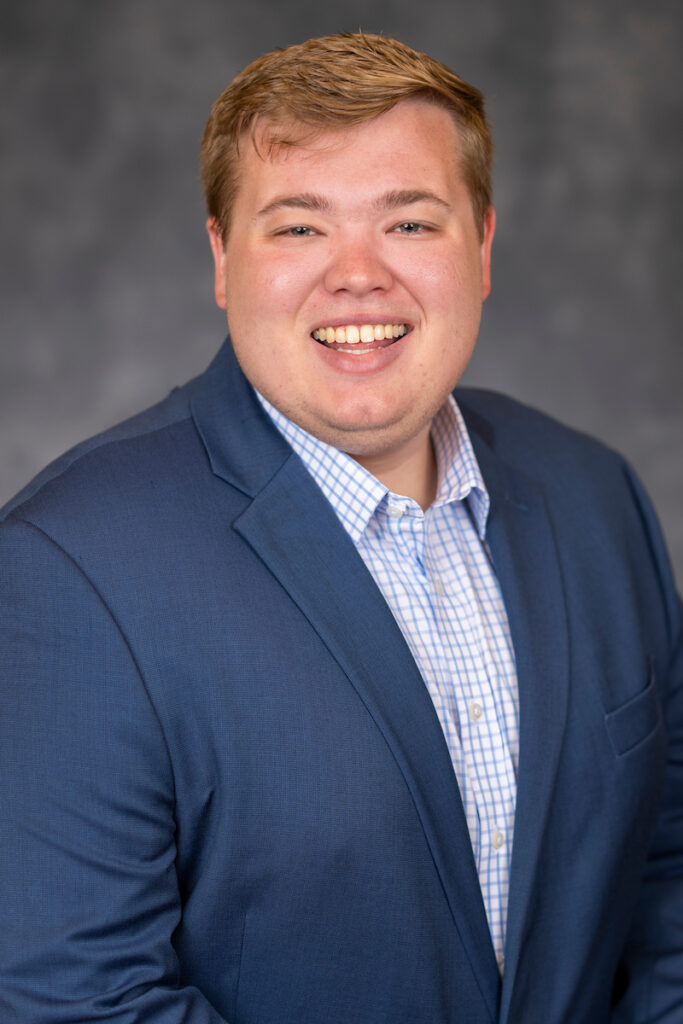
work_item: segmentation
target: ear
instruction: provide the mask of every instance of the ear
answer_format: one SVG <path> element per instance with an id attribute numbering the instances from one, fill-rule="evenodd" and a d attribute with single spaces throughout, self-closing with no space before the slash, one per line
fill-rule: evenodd
<path id="1" fill-rule="evenodd" d="M 484 216 L 484 226 L 483 239 L 481 245 L 482 291 L 482 302 L 488 297 L 491 289 L 491 251 L 496 223 L 495 209 L 491 205 Z"/>
<path id="2" fill-rule="evenodd" d="M 209 218 L 206 223 L 214 262 L 215 274 L 214 282 L 216 302 L 219 308 L 226 310 L 227 306 L 226 285 L 226 256 L 222 232 L 215 218 Z"/>

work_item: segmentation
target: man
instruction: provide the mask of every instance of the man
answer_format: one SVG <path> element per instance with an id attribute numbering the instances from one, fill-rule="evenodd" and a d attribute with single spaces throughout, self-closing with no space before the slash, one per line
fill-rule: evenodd
<path id="1" fill-rule="evenodd" d="M 480 94 L 440 64 L 393 40 L 359 34 L 330 37 L 268 55 L 246 69 L 214 104 L 201 151 L 217 302 L 226 310 L 231 337 L 206 373 L 145 414 L 81 446 L 50 468 L 5 510 L 1 539 L 2 647 L 0 1001 L 3 1022 L 233 1023 L 588 1024 L 683 1021 L 683 692 L 680 613 L 659 532 L 643 491 L 619 456 L 502 396 L 454 389 L 470 357 L 489 285 L 494 220 L 490 189 L 490 142 Z"/>

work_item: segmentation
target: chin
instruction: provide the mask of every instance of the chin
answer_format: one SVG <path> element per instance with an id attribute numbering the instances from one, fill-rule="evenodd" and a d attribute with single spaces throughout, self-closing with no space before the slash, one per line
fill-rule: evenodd
<path id="1" fill-rule="evenodd" d="M 419 427 L 416 431 L 406 430 L 397 431 L 393 424 L 379 423 L 374 424 L 366 422 L 362 424 L 354 423 L 309 427 L 303 427 L 320 439 L 352 456 L 361 458 L 379 456 L 391 451 L 400 449 L 411 441 L 419 431 Z"/>

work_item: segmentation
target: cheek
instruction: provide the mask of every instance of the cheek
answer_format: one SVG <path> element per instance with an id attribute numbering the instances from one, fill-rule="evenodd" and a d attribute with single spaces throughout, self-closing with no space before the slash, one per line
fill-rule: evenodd
<path id="1" fill-rule="evenodd" d="M 399 274 L 410 289 L 427 310 L 447 310 L 456 304 L 461 309 L 463 301 L 470 297 L 474 298 L 478 296 L 479 267 L 467 252 L 459 253 L 449 249 L 448 251 L 431 251 L 404 263 Z"/>
<path id="2" fill-rule="evenodd" d="M 276 319 L 284 315 L 294 315 L 315 286 L 314 271 L 300 260 L 279 256 L 275 258 L 267 254 L 245 259 L 237 259 L 234 265 L 235 271 L 227 275 L 229 305 L 239 306 L 243 313 L 253 319 L 261 321 Z"/>
<path id="3" fill-rule="evenodd" d="M 481 263 L 478 250 L 473 246 L 465 246 L 462 251 L 450 254 L 448 259 L 444 259 L 438 268 L 446 285 L 450 290 L 462 297 L 466 293 L 470 293 L 475 301 L 478 300 L 478 293 L 473 291 L 473 287 L 481 280 Z"/>

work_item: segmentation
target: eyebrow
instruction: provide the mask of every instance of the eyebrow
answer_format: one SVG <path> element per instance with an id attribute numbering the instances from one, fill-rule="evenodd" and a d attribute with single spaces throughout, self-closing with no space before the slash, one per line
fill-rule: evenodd
<path id="1" fill-rule="evenodd" d="M 262 217 L 266 216 L 281 209 L 299 209 L 323 213 L 329 213 L 331 209 L 331 204 L 324 197 L 311 193 L 302 193 L 289 196 L 278 197 L 259 210 L 257 216 Z"/>
<path id="2" fill-rule="evenodd" d="M 448 210 L 452 207 L 435 193 L 429 190 L 393 190 L 376 198 L 372 203 L 373 209 L 377 212 L 389 212 L 403 207 L 422 202 L 428 202 Z M 326 214 L 332 212 L 332 204 L 323 196 L 312 193 L 301 193 L 292 195 L 277 197 L 258 211 L 257 217 L 263 217 L 282 209 L 295 209 L 311 211 Z"/>
<path id="3" fill-rule="evenodd" d="M 405 206 L 422 202 L 430 202 L 444 209 L 451 209 L 450 204 L 430 190 L 394 190 L 379 197 L 373 204 L 378 212 L 390 211 Z"/>

